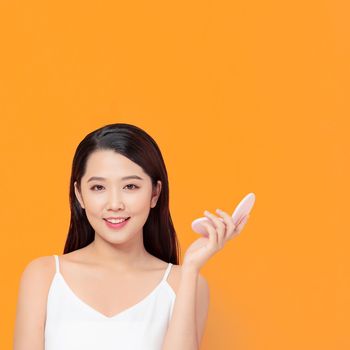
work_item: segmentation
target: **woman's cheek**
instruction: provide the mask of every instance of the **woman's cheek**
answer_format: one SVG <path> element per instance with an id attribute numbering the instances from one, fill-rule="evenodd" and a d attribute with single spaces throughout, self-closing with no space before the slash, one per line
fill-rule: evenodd
<path id="1" fill-rule="evenodd" d="M 101 209 L 101 207 L 105 206 L 108 204 L 107 201 L 107 197 L 101 193 L 101 194 L 88 193 L 90 194 L 87 196 L 88 202 L 89 207 L 94 211 L 96 210 L 96 211 Z"/>
<path id="2" fill-rule="evenodd" d="M 135 196 L 129 200 L 128 203 L 125 203 L 126 207 L 125 209 L 127 212 L 130 211 L 130 214 L 136 214 L 141 213 L 145 211 L 147 201 L 146 200 L 146 196 Z"/>

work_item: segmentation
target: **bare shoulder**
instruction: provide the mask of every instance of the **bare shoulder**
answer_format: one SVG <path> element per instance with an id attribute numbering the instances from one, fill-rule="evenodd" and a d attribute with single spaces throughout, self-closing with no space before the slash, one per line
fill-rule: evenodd
<path id="1" fill-rule="evenodd" d="M 55 262 L 53 256 L 42 256 L 34 259 L 29 262 L 25 267 L 22 273 L 20 282 L 20 286 L 29 287 L 31 283 L 35 282 L 39 284 L 39 286 L 44 288 L 49 287 L 48 285 L 51 281 L 52 278 L 55 271 Z"/>
<path id="2" fill-rule="evenodd" d="M 32 260 L 26 265 L 24 270 L 23 273 L 28 273 L 39 270 L 50 270 L 54 264 L 54 257 L 50 255 L 51 256 L 42 256 L 35 258 Z"/>
<path id="3" fill-rule="evenodd" d="M 43 288 L 48 287 L 48 283 L 53 276 L 55 268 L 54 256 L 41 256 L 29 261 L 23 270 L 20 279 L 20 290 L 30 290 L 35 287 L 36 288 Z"/>
<path id="4" fill-rule="evenodd" d="M 167 281 L 175 293 L 176 295 L 177 293 L 180 281 L 181 275 L 181 267 L 182 266 L 173 264 L 171 268 L 171 270 L 167 279 Z"/>
<path id="5" fill-rule="evenodd" d="M 14 337 L 14 350 L 31 349 L 37 349 L 43 347 L 43 337 L 45 324 L 47 295 L 49 287 L 54 271 L 54 261 L 52 256 L 43 256 L 31 260 L 25 267 L 20 277 L 17 301 Z M 28 348 L 28 343 L 31 346 Z"/>

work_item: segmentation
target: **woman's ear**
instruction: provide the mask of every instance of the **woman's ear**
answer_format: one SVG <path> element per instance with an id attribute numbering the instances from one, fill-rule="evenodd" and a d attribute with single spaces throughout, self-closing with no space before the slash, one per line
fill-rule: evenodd
<path id="1" fill-rule="evenodd" d="M 157 182 L 156 188 L 153 193 L 153 195 L 151 201 L 151 208 L 154 208 L 156 205 L 161 192 L 162 187 L 162 183 L 159 179 Z"/>
<path id="2" fill-rule="evenodd" d="M 85 209 L 84 206 L 82 198 L 80 193 L 77 187 L 77 183 L 75 180 L 74 185 L 74 191 L 78 201 L 83 209 Z"/>

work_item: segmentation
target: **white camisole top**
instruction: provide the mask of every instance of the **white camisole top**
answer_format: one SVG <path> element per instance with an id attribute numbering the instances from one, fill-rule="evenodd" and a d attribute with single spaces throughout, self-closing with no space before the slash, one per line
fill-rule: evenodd
<path id="1" fill-rule="evenodd" d="M 172 314 L 176 295 L 172 288 L 167 281 L 167 277 L 173 264 L 169 263 L 161 281 L 148 295 L 139 302 L 111 317 L 106 316 L 88 305 L 75 294 L 65 281 L 59 270 L 59 257 L 55 254 L 56 272 L 51 283 L 48 293 L 45 328 L 45 350 L 161 350 L 164 339 Z"/>

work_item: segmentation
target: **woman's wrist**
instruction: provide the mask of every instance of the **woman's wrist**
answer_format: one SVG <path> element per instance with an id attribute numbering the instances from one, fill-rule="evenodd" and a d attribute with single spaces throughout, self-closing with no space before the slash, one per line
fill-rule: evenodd
<path id="1" fill-rule="evenodd" d="M 184 274 L 191 275 L 198 275 L 200 270 L 197 266 L 192 265 L 188 264 L 183 264 L 182 266 L 181 264 L 181 269 Z"/>

